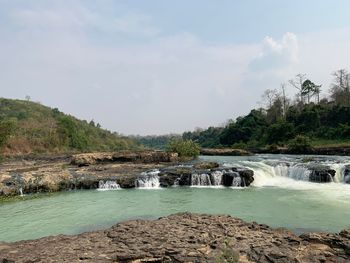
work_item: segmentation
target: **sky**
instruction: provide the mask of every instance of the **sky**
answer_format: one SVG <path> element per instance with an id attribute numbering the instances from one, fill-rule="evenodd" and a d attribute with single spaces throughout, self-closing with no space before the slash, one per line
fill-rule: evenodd
<path id="1" fill-rule="evenodd" d="M 248 113 L 253 108 L 261 106 L 261 96 L 266 89 L 277 89 L 298 73 L 303 73 L 314 82 L 321 85 L 325 95 L 332 81 L 331 72 L 341 68 L 350 69 L 350 0 L 310 0 L 306 1 L 250 0 L 178 0 L 174 1 L 154 0 L 102 0 L 98 1 L 84 0 L 0 0 L 0 97 L 23 99 L 27 96 L 36 101 L 80 118 L 100 123 L 104 128 L 124 134 L 141 135 L 179 133 L 201 127 L 221 125 L 226 121 Z M 295 93 L 293 87 L 287 85 L 287 93 L 292 97 Z"/>

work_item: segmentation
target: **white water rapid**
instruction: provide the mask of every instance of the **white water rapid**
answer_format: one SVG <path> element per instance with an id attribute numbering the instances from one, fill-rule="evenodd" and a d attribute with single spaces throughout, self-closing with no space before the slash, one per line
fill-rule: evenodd
<path id="1" fill-rule="evenodd" d="M 135 182 L 135 186 L 138 188 L 151 189 L 160 188 L 159 176 L 158 175 L 160 171 L 156 169 L 154 170 L 153 170 L 141 173 L 141 176 L 138 177 Z"/>
<path id="2" fill-rule="evenodd" d="M 116 190 L 120 189 L 119 183 L 118 185 L 116 181 L 112 181 L 108 180 L 104 182 L 105 181 L 101 181 L 103 180 L 99 181 L 99 186 L 97 190 L 103 191 L 110 190 Z"/>

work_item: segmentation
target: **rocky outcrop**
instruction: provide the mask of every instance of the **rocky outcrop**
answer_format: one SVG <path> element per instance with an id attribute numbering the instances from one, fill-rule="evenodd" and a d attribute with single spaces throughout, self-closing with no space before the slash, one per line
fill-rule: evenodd
<path id="1" fill-rule="evenodd" d="M 173 153 L 161 151 L 138 151 L 134 152 L 126 151 L 119 151 L 121 152 L 101 153 L 88 153 L 73 155 L 71 159 L 71 164 L 81 166 L 85 166 L 98 164 L 115 162 L 116 163 L 120 162 L 122 163 L 126 162 L 141 163 L 151 163 L 174 162 L 178 161 L 178 153 Z"/>
<path id="2" fill-rule="evenodd" d="M 53 192 L 65 190 L 86 189 L 97 189 L 100 181 L 117 181 L 120 186 L 124 188 L 130 188 L 135 187 L 135 179 L 143 172 L 152 169 L 162 168 L 166 164 L 148 163 L 107 163 L 84 166 L 71 165 L 67 162 L 49 162 L 38 160 L 33 161 L 13 161 L 5 163 L 0 166 L 0 196 L 14 196 L 14 195 L 45 192 Z"/>
<path id="3" fill-rule="evenodd" d="M 332 182 L 334 177 L 336 173 L 336 171 L 326 166 L 319 166 L 310 168 L 310 169 L 311 172 L 309 176 L 309 180 L 310 182 L 323 183 Z"/>
<path id="4" fill-rule="evenodd" d="M 344 263 L 350 261 L 350 230 L 344 230 L 338 234 L 320 233 L 309 233 L 298 236 L 286 230 L 280 229 L 273 229 L 266 225 L 255 223 L 248 223 L 230 216 L 180 213 L 153 221 L 143 220 L 133 220 L 118 224 L 108 229 L 80 234 L 75 236 L 68 236 L 62 235 L 34 240 L 11 243 L 0 243 L 0 262 L 137 262 L 240 262 L 244 263 L 255 262 L 263 263 L 312 262 L 331 262 Z M 228 261 L 229 257 L 237 259 L 235 261 Z"/>
<path id="5" fill-rule="evenodd" d="M 252 155 L 252 153 L 248 151 L 241 149 L 222 148 L 201 148 L 200 150 L 200 154 L 202 155 L 206 155 L 229 156 L 247 156 Z"/>
<path id="6" fill-rule="evenodd" d="M 185 186 L 218 186 L 220 185 L 229 187 L 234 186 L 245 187 L 250 185 L 254 180 L 254 174 L 252 170 L 233 167 L 219 167 L 219 164 L 214 162 L 202 162 L 204 163 L 199 163 L 192 166 L 177 166 L 164 168 L 160 170 L 159 176 L 160 186 L 166 187 L 174 185 Z"/>
<path id="7" fill-rule="evenodd" d="M 197 163 L 192 166 L 196 169 L 210 169 L 219 167 L 219 164 L 215 162 L 199 162 L 201 163 Z"/>
<path id="8" fill-rule="evenodd" d="M 141 176 L 147 182 L 147 177 L 152 175 L 144 172 L 159 169 L 159 182 L 161 187 L 169 187 L 174 185 L 187 186 L 192 185 L 192 176 L 206 174 L 210 177 L 212 173 L 219 172 L 223 174 L 231 172 L 235 172 L 239 178 L 242 178 L 240 186 L 249 186 L 253 180 L 252 171 L 248 170 L 238 170 L 235 168 L 220 168 L 218 163 L 210 162 L 199 163 L 194 165 L 182 166 L 180 165 L 168 167 L 169 163 L 152 163 L 130 162 L 107 162 L 104 154 L 95 155 L 96 159 L 88 165 L 72 165 L 66 161 L 62 160 L 54 161 L 28 160 L 22 161 L 18 160 L 5 163 L 0 166 L 0 196 L 13 196 L 23 194 L 82 189 L 98 189 L 100 180 L 104 182 L 109 181 L 117 183 L 122 188 L 133 188 L 138 185 L 137 181 Z M 90 154 L 84 154 L 84 161 L 89 159 Z M 227 179 L 226 186 L 232 186 Z M 95 161 L 98 159 L 103 161 Z"/>

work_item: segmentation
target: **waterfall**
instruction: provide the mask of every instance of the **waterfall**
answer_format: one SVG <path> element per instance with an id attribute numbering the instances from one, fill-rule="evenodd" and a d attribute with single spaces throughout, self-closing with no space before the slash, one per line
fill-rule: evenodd
<path id="1" fill-rule="evenodd" d="M 343 164 L 337 163 L 335 163 L 330 165 L 330 168 L 336 171 L 336 173 L 334 177 L 334 182 L 338 183 L 342 182 L 346 182 L 345 181 L 344 175 L 346 166 Z"/>
<path id="2" fill-rule="evenodd" d="M 159 177 L 158 175 L 160 171 L 158 170 L 152 170 L 150 171 L 149 171 L 141 173 L 141 176 L 138 177 L 135 182 L 135 186 L 139 188 L 143 188 L 147 189 L 154 188 L 159 188 L 160 186 Z"/>
<path id="3" fill-rule="evenodd" d="M 223 177 L 223 172 L 221 171 L 215 171 L 213 172 L 212 172 L 210 177 L 211 181 L 211 185 L 218 186 L 224 184 L 222 183 Z"/>
<path id="4" fill-rule="evenodd" d="M 24 196 L 23 192 L 23 188 L 21 186 L 19 189 L 20 196 Z"/>
<path id="5" fill-rule="evenodd" d="M 98 188 L 97 190 L 105 191 L 106 190 L 115 190 L 120 189 L 119 183 L 118 185 L 116 181 L 110 181 L 108 179 L 105 183 L 102 179 L 101 181 L 100 179 Z"/>
<path id="6" fill-rule="evenodd" d="M 234 177 L 232 182 L 232 186 L 235 187 L 240 187 L 242 182 L 242 180 L 240 176 L 236 176 L 238 177 Z"/>
<path id="7" fill-rule="evenodd" d="M 200 174 L 195 173 L 191 175 L 191 185 L 194 186 L 211 186 L 211 184 L 210 175 L 205 173 L 201 174 Z"/>
<path id="8" fill-rule="evenodd" d="M 309 181 L 309 177 L 311 172 L 308 168 L 301 164 L 288 164 L 290 165 L 282 164 L 278 164 L 278 165 L 274 167 L 275 176 L 281 176 L 288 177 L 295 180 L 308 181 Z"/>

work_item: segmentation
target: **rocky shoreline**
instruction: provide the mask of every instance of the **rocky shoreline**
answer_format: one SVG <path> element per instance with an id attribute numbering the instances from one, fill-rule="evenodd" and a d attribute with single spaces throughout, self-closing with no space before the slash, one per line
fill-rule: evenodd
<path id="1" fill-rule="evenodd" d="M 25 194 L 71 190 L 90 189 L 96 189 L 102 186 L 110 185 L 113 187 L 130 188 L 141 187 L 160 187 L 202 185 L 244 186 L 249 186 L 253 181 L 253 170 L 231 167 L 219 167 L 218 163 L 207 162 L 196 164 L 183 165 L 178 163 L 177 154 L 158 151 L 148 151 L 145 152 L 90 153 L 74 155 L 69 158 L 20 159 L 3 163 L 0 167 L 0 196 L 13 196 Z"/>
<path id="2" fill-rule="evenodd" d="M 22 241 L 11 243 L 0 243 L 0 263 L 43 262 L 180 262 L 239 262 L 243 263 L 254 262 L 266 263 L 307 262 L 331 262 L 344 263 L 350 261 L 350 230 L 343 230 L 339 234 L 323 233 L 308 233 L 298 236 L 285 229 L 273 229 L 266 225 L 255 223 L 247 223 L 240 219 L 224 215 L 214 215 L 183 213 L 179 213 L 151 221 L 147 220 L 133 220 L 117 224 L 108 229 L 84 233 L 72 236 L 64 235 L 47 237 L 35 240 Z"/>
<path id="3" fill-rule="evenodd" d="M 0 197 L 15 196 L 25 194 L 87 189 L 108 188 L 162 187 L 183 186 L 214 186 L 237 187 L 249 187 L 254 181 L 254 171 L 249 168 L 221 166 L 215 162 L 199 162 L 179 163 L 177 154 L 158 151 L 145 151 L 143 152 L 88 153 L 74 155 L 70 157 L 64 156 L 53 157 L 16 159 L 5 162 L 0 165 Z M 317 183 L 333 183 L 336 171 L 327 165 L 315 164 L 304 168 L 309 171 L 304 180 Z M 350 166 L 344 166 L 344 183 L 350 183 Z M 289 164 L 285 162 L 284 167 L 288 170 Z"/>

